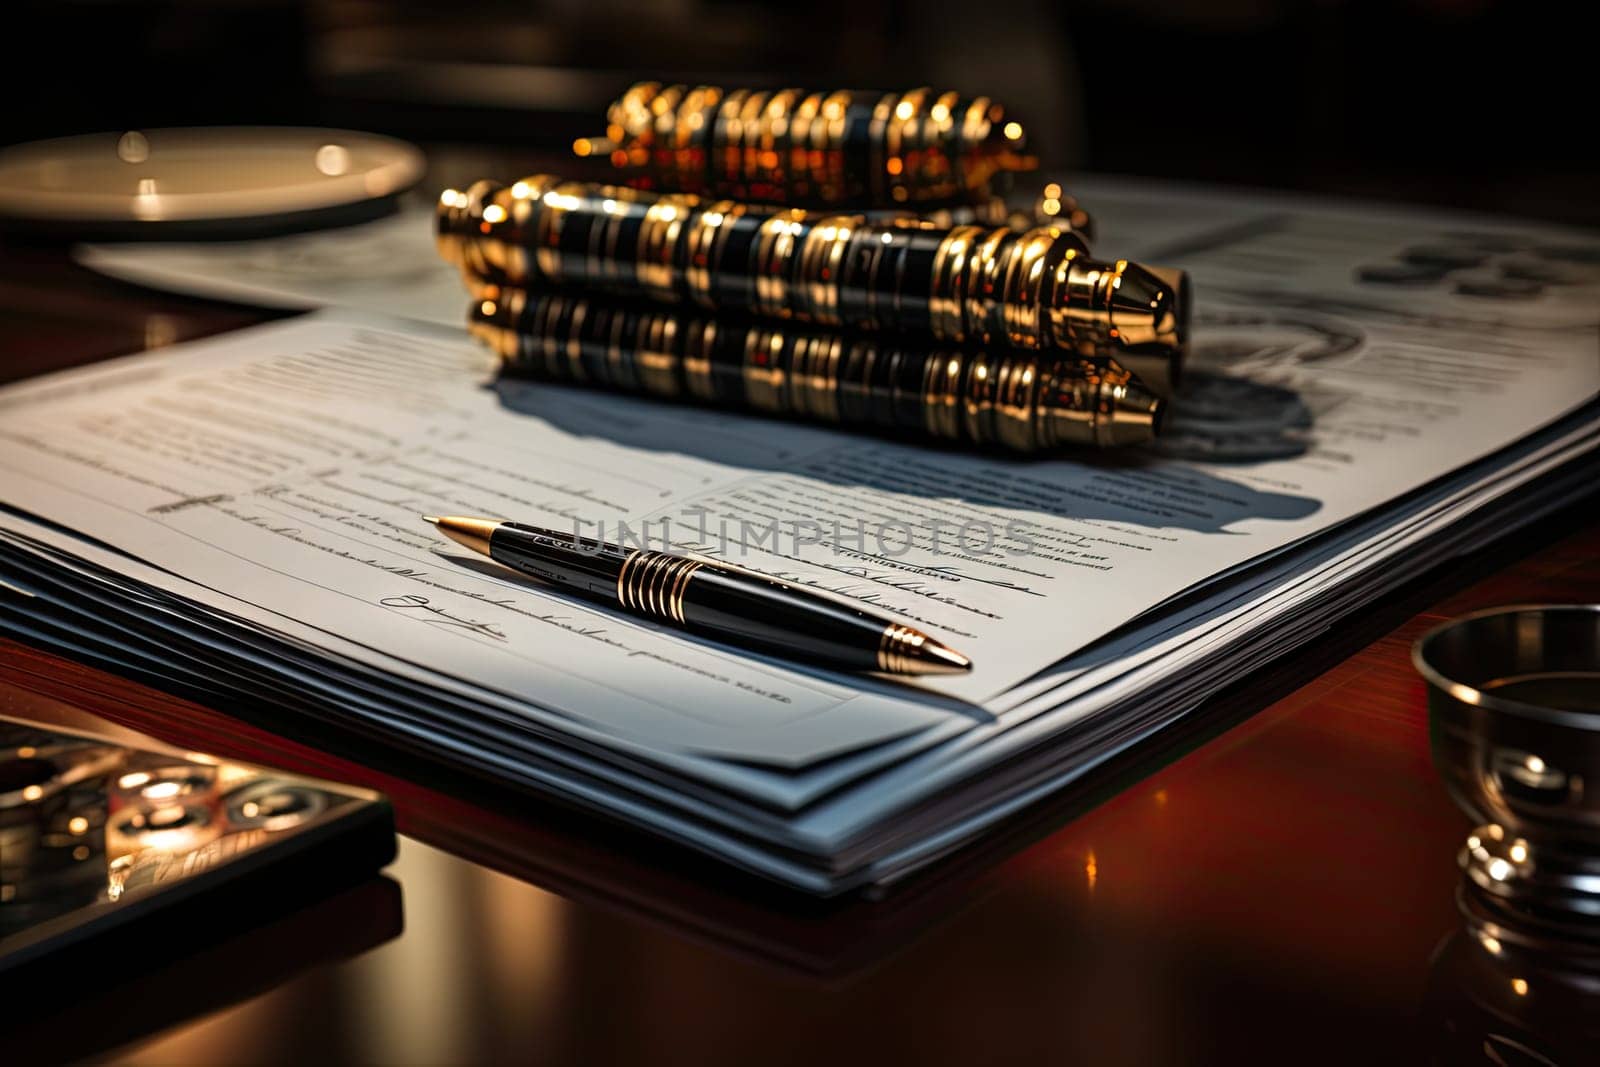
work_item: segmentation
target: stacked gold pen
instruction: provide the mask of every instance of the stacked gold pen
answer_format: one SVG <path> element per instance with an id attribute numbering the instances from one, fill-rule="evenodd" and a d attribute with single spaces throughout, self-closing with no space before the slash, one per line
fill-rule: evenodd
<path id="1" fill-rule="evenodd" d="M 1184 274 L 1090 255 L 1087 214 L 1052 184 L 1026 219 L 1006 209 L 998 184 L 1031 165 L 1022 128 L 990 100 L 916 90 L 902 94 L 759 92 L 646 84 L 633 87 L 610 108 L 606 136 L 577 142 L 578 155 L 606 155 L 628 184 L 611 186 L 539 174 L 508 185 L 486 180 L 442 194 L 437 211 L 440 254 L 463 270 L 472 293 L 470 328 L 501 355 L 509 372 L 1025 452 L 1140 443 L 1155 436 L 1183 363 L 1189 294 Z"/>

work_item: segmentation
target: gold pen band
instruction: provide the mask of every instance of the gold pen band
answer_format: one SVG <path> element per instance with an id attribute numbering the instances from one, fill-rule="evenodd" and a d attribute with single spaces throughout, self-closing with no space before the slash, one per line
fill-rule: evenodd
<path id="1" fill-rule="evenodd" d="M 932 640 L 925 634 L 905 625 L 891 623 L 885 627 L 877 651 L 877 666 L 880 671 L 895 674 L 906 674 L 917 673 L 917 666 L 924 661 Z"/>
<path id="2" fill-rule="evenodd" d="M 618 573 L 617 584 L 617 601 L 621 607 L 650 615 L 667 622 L 685 624 L 683 598 L 691 577 L 707 564 L 691 558 L 636 548 L 624 561 Z"/>

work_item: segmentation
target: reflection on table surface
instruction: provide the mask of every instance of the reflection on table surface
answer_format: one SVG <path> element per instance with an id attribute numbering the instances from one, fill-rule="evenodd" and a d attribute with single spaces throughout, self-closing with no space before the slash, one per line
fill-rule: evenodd
<path id="1" fill-rule="evenodd" d="M 199 754 L 146 751 L 85 735 L 46 729 L 0 717 L 0 904 L 0 953 L 61 917 L 102 904 L 125 904 L 264 849 L 357 803 L 357 798 Z"/>
<path id="2" fill-rule="evenodd" d="M 312 981 L 328 967 L 399 936 L 402 925 L 401 888 L 392 879 L 380 876 L 290 909 L 231 916 L 220 920 L 211 912 L 178 945 L 151 945 L 131 958 L 114 960 L 79 986 L 52 982 L 47 989 L 7 990 L 0 1006 L 0 1043 L 12 1063 L 65 1062 L 91 1056 L 131 1054 L 152 1036 L 210 1018 L 226 1017 L 236 1006 L 254 1004 L 253 998 L 300 981 Z M 201 1043 L 192 1046 L 204 1061 L 218 1063 L 237 1060 L 233 1049 Z"/>
<path id="3" fill-rule="evenodd" d="M 773 1063 L 879 1059 L 893 1062 L 1298 1063 L 1421 1063 L 1442 1047 L 1424 1018 L 1436 949 L 1460 927 L 1455 854 L 1466 828 L 1429 764 L 1422 684 L 1408 665 L 1409 642 L 1443 615 L 1508 600 L 1600 599 L 1600 526 L 1574 519 L 1567 534 L 1462 565 L 1489 577 L 1440 602 L 1437 586 L 1375 610 L 1275 681 L 1270 675 L 1217 699 L 1224 725 L 1174 741 L 1180 747 L 1109 777 L 1098 792 L 1042 813 L 995 848 L 882 900 L 808 907 L 532 800 L 496 796 L 384 758 L 368 740 L 293 739 L 11 644 L 0 658 L 0 714 L 67 720 L 95 711 L 184 747 L 387 791 L 407 838 L 389 874 L 405 888 L 405 933 L 341 963 L 315 966 L 258 995 L 124 1047 L 118 1060 L 137 1063 L 293 1062 L 534 1063 L 656 1062 Z"/>

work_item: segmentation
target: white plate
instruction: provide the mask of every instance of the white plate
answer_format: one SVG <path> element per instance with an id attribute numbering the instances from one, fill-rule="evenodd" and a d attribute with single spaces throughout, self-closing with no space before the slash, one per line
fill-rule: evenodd
<path id="1" fill-rule="evenodd" d="M 87 135 L 31 143 L 0 150 L 0 219 L 14 223 L 151 233 L 166 229 L 231 228 L 329 213 L 364 215 L 418 183 L 424 171 L 424 156 L 416 147 L 394 139 L 351 131 L 301 128 L 239 127 L 147 130 Z"/>

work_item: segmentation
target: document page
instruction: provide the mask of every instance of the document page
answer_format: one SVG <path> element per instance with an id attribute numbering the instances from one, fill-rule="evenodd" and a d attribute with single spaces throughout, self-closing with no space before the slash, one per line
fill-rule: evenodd
<path id="1" fill-rule="evenodd" d="M 700 553 L 786 579 L 926 628 L 975 659 L 972 675 L 924 682 L 925 689 L 976 702 L 993 696 L 1192 584 L 1379 504 L 1543 424 L 1595 392 L 1594 332 L 1532 337 L 1387 336 L 1380 325 L 1312 381 L 1323 383 L 1314 449 L 1292 460 L 1231 466 L 1137 455 L 1082 455 L 1046 462 L 963 455 L 747 416 L 494 377 L 491 360 L 463 338 L 393 323 L 319 315 L 32 382 L 0 393 L 0 498 L 227 593 L 302 618 L 313 600 L 331 628 L 449 673 L 572 707 L 590 708 L 593 685 L 617 694 L 614 727 L 715 749 L 744 734 L 753 758 L 807 758 L 915 729 L 931 713 L 906 700 L 879 699 L 892 726 L 864 724 L 852 678 L 792 670 L 546 591 L 465 555 L 418 520 L 419 512 L 487 514 L 574 531 L 585 537 Z M 803 724 L 810 741 L 793 752 L 771 739 Z M 568 692 L 551 678 L 583 678 Z"/>
<path id="2" fill-rule="evenodd" d="M 470 343 L 356 324 L 308 321 L 273 326 L 33 383 L 0 395 L 0 495 L 8 505 L 40 515 L 212 589 L 453 677 L 579 716 L 599 727 L 662 747 L 702 751 L 778 765 L 798 765 L 949 721 L 947 711 L 816 671 L 800 670 L 678 635 L 650 622 L 551 592 L 443 539 L 419 518 L 422 512 L 511 515 L 556 526 L 574 508 L 628 516 L 719 475 L 571 437 L 506 410 L 486 386 L 493 364 Z"/>

